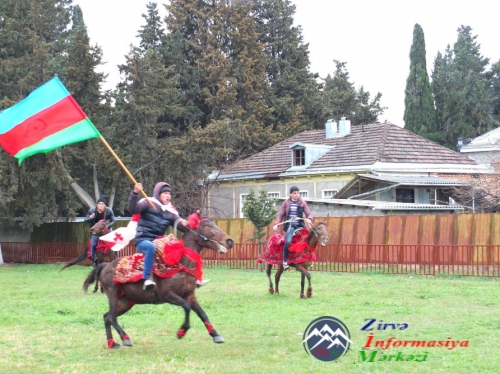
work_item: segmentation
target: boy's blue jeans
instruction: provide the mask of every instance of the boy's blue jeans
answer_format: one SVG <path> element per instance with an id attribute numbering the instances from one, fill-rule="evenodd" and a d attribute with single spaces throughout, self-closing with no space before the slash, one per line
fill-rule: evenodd
<path id="1" fill-rule="evenodd" d="M 145 254 L 144 261 L 144 266 L 143 275 L 142 279 L 148 279 L 151 274 L 154 262 L 154 258 L 156 251 L 156 245 L 150 241 L 144 240 L 139 242 L 136 246 L 137 251 Z"/>
<path id="2" fill-rule="evenodd" d="M 289 253 L 288 248 L 291 243 L 294 232 L 296 228 L 290 226 L 286 232 L 285 235 L 285 242 L 283 252 L 283 261 L 287 261 L 287 258 Z"/>

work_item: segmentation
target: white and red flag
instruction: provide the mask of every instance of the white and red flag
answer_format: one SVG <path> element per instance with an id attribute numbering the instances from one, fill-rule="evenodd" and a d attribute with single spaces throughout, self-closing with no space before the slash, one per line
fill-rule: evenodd
<path id="1" fill-rule="evenodd" d="M 135 237 L 139 219 L 141 214 L 134 214 L 131 219 L 129 223 L 126 227 L 121 227 L 107 234 L 100 237 L 99 240 L 103 241 L 108 247 L 114 251 L 119 251 L 131 242 Z"/>

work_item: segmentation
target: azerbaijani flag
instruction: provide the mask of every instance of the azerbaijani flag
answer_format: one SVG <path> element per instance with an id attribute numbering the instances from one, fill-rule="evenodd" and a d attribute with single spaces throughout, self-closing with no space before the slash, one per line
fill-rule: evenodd
<path id="1" fill-rule="evenodd" d="M 36 89 L 25 99 L 13 106 L 0 112 L 0 146 L 8 153 L 19 160 L 19 165 L 26 158 L 38 153 L 46 153 L 66 145 L 101 136 L 99 132 L 58 78 L 54 78 Z"/>

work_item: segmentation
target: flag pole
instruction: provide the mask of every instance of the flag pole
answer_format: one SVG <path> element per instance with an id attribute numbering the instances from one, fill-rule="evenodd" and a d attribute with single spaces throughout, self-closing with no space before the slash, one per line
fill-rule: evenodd
<path id="1" fill-rule="evenodd" d="M 122 162 L 118 156 L 110 146 L 101 134 L 100 138 L 106 147 L 115 158 L 119 164 L 134 184 L 137 184 L 137 181 L 135 179 Z M 146 198 L 149 204 L 152 208 L 156 210 L 156 208 L 149 198 L 142 189 L 141 191 L 140 191 L 144 198 Z"/>

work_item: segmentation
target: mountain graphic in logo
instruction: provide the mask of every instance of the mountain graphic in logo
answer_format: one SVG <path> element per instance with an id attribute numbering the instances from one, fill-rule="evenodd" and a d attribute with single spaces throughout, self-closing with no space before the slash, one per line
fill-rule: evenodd
<path id="1" fill-rule="evenodd" d="M 344 355 L 349 349 L 351 343 L 349 331 L 343 322 L 333 317 L 325 316 L 314 320 L 314 321 L 309 324 L 304 333 L 304 338 L 302 342 L 307 353 L 323 361 L 332 361 Z"/>

